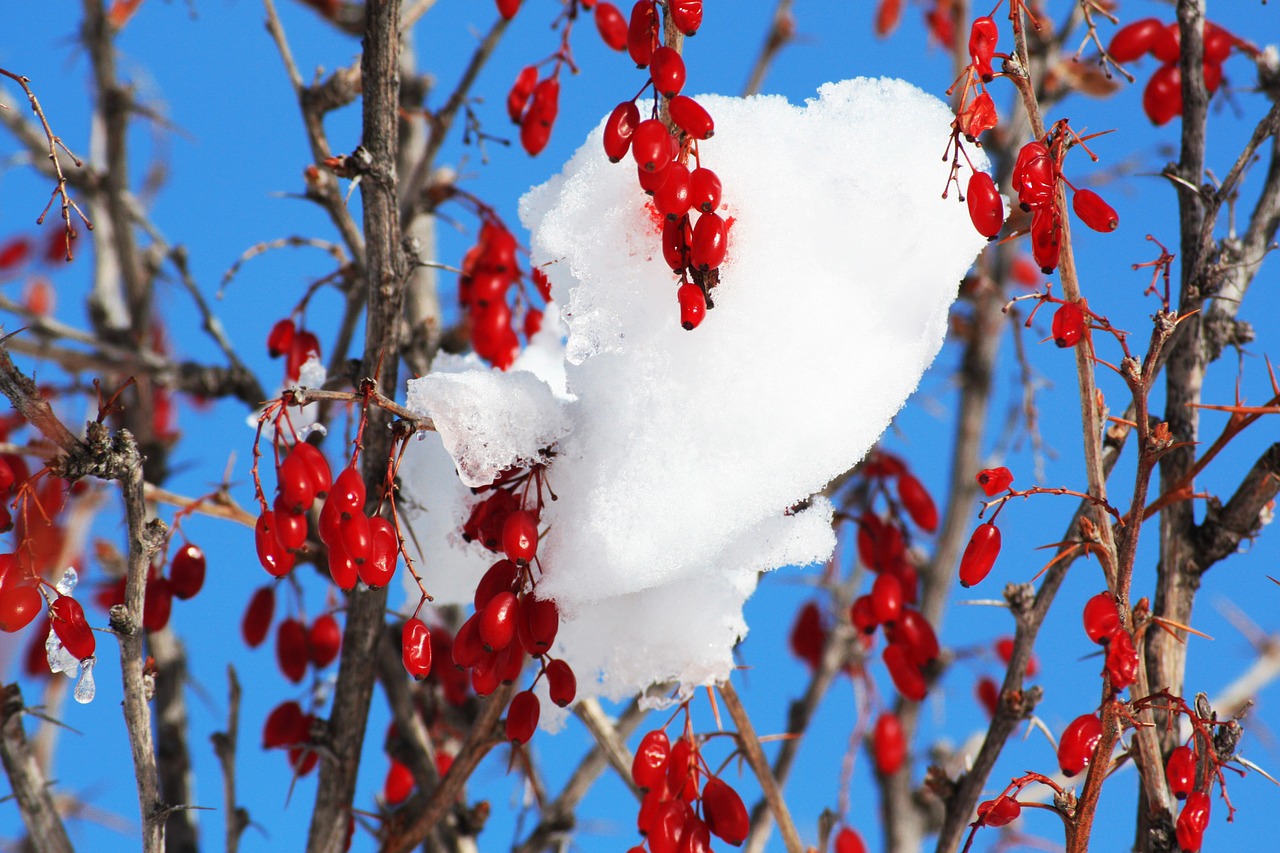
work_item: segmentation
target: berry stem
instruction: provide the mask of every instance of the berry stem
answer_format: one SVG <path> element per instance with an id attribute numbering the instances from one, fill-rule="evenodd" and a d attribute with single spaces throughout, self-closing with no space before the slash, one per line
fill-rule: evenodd
<path id="1" fill-rule="evenodd" d="M 748 715 L 730 681 L 726 679 L 718 685 L 720 694 L 737 730 L 737 741 L 759 781 L 770 809 L 777 823 L 788 853 L 801 853 L 805 850 L 766 758 Z"/>

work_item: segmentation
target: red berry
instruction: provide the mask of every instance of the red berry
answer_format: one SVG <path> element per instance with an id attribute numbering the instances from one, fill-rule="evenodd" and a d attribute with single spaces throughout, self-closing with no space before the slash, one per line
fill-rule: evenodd
<path id="1" fill-rule="evenodd" d="M 324 497 L 330 492 L 332 485 L 331 469 L 327 460 L 321 451 L 316 447 L 306 442 L 298 442 L 293 448 L 289 456 L 297 456 L 306 465 L 316 497 Z"/>
<path id="2" fill-rule="evenodd" d="M 664 215 L 667 220 L 676 221 L 685 216 L 691 206 L 690 189 L 690 174 L 688 169 L 683 163 L 673 162 L 664 171 L 665 177 L 661 185 L 654 193 L 654 205 L 658 212 Z"/>
<path id="3" fill-rule="evenodd" d="M 677 273 L 683 272 L 688 265 L 688 256 L 689 250 L 687 241 L 688 231 L 688 218 L 684 217 L 678 221 L 664 220 L 662 235 L 662 248 L 664 260 L 673 271 Z"/>
<path id="4" fill-rule="evenodd" d="M 282 462 L 277 472 L 279 499 L 286 510 L 291 513 L 304 513 L 310 509 L 316 496 L 316 489 L 311 472 L 311 468 L 303 456 L 291 452 Z"/>
<path id="5" fill-rule="evenodd" d="M 1045 275 L 1051 274 L 1060 262 L 1061 221 L 1053 204 L 1047 206 L 1036 208 L 1032 220 L 1031 232 L 1033 257 Z"/>
<path id="6" fill-rule="evenodd" d="M 649 63 L 658 39 L 658 16 L 655 3 L 651 0 L 639 0 L 632 9 L 629 21 L 626 46 L 629 54 L 639 69 L 646 67 Z"/>
<path id="7" fill-rule="evenodd" d="M 310 722 L 296 701 L 288 701 L 279 705 L 270 712 L 264 724 L 263 735 L 263 749 L 291 746 L 306 741 L 310 736 Z"/>
<path id="8" fill-rule="evenodd" d="M 520 571 L 514 562 L 508 559 L 503 559 L 494 563 L 485 573 L 478 584 L 473 598 L 473 602 L 476 612 L 481 612 L 498 592 L 511 592 L 515 590 Z"/>
<path id="9" fill-rule="evenodd" d="M 82 606 L 77 600 L 69 596 L 59 596 L 48 606 L 52 629 L 68 652 L 79 661 L 93 656 L 96 646 L 94 633 L 87 623 Z"/>
<path id="10" fill-rule="evenodd" d="M 537 66 L 525 66 L 520 72 L 507 95 L 506 104 L 509 117 L 513 123 L 519 124 L 530 97 L 537 82 L 538 76 Z"/>
<path id="11" fill-rule="evenodd" d="M 431 672 L 432 658 L 431 634 L 425 623 L 415 617 L 406 622 L 402 629 L 402 661 L 406 671 L 413 677 L 420 680 L 426 677 Z"/>
<path id="12" fill-rule="evenodd" d="M 996 188 L 992 178 L 987 172 L 974 172 L 969 179 L 966 199 L 971 220 L 976 230 L 990 240 L 994 240 L 1002 230 L 1004 218 L 1003 200 Z"/>
<path id="13" fill-rule="evenodd" d="M 306 627 L 297 619 L 289 618 L 282 621 L 277 629 L 276 652 L 278 667 L 288 680 L 294 683 L 300 683 L 305 676 L 308 664 L 307 633 Z"/>
<path id="14" fill-rule="evenodd" d="M 1095 714 L 1087 714 L 1077 718 L 1064 730 L 1058 746 L 1058 759 L 1061 770 L 1068 777 L 1075 776 L 1090 764 L 1102 734 L 1101 720 Z"/>
<path id="15" fill-rule="evenodd" d="M 1136 649 L 1128 632 L 1122 627 L 1118 627 L 1113 633 L 1107 646 L 1105 661 L 1105 667 L 1110 679 L 1112 688 L 1117 691 L 1126 689 L 1135 682 L 1139 663 Z"/>
<path id="16" fill-rule="evenodd" d="M 1197 759 L 1195 751 L 1189 746 L 1184 745 L 1176 748 L 1171 752 L 1166 764 L 1166 777 L 1172 793 L 1179 799 L 1185 799 L 1193 790 L 1195 786 L 1195 775 Z"/>
<path id="17" fill-rule="evenodd" d="M 701 167 L 694 170 L 690 175 L 690 198 L 692 207 L 702 213 L 711 213 L 719 207 L 722 194 L 722 184 L 715 172 L 705 167 Z"/>
<path id="18" fill-rule="evenodd" d="M 509 740 L 519 744 L 524 744 L 528 742 L 536 729 L 540 713 L 540 703 L 536 695 L 531 691 L 523 691 L 515 695 L 508 710 L 506 721 L 506 733 Z"/>
<path id="19" fill-rule="evenodd" d="M 642 170 L 652 173 L 663 171 L 672 160 L 671 137 L 665 125 L 659 119 L 647 119 L 637 125 L 632 136 L 631 149 L 634 159 Z"/>
<path id="20" fill-rule="evenodd" d="M 287 318 L 278 321 L 274 324 L 268 335 L 267 344 L 269 355 L 274 359 L 290 351 L 296 330 L 293 320 Z"/>
<path id="21" fill-rule="evenodd" d="M 903 644 L 890 642 L 881 654 L 895 687 L 904 698 L 918 702 L 923 700 L 927 694 L 927 685 L 920 667 L 909 650 Z"/>
<path id="22" fill-rule="evenodd" d="M 1108 48 L 1108 52 L 1112 58 L 1121 63 L 1134 61 L 1151 52 L 1157 39 L 1164 29 L 1163 23 L 1155 18 L 1145 18 L 1131 23 L 1116 31 Z"/>
<path id="23" fill-rule="evenodd" d="M 173 596 L 171 583 L 167 578 L 157 577 L 147 581 L 146 585 L 143 615 L 143 626 L 148 631 L 158 631 L 163 629 L 167 624 L 171 616 Z"/>
<path id="24" fill-rule="evenodd" d="M 974 20 L 971 29 L 968 45 L 969 53 L 972 59 L 974 71 L 985 81 L 990 81 L 994 75 L 991 63 L 998 40 L 998 29 L 993 19 L 989 15 Z"/>
<path id="25" fill-rule="evenodd" d="M 358 566 L 362 565 L 370 558 L 373 544 L 369 518 L 362 512 L 356 512 L 339 522 L 339 531 L 343 548 L 348 555 Z"/>
<path id="26" fill-rule="evenodd" d="M 977 526 L 962 556 L 959 571 L 960 582 L 962 586 L 969 587 L 981 582 L 990 572 L 999 553 L 1001 542 L 1000 530 L 992 523 L 988 522 Z"/>
<path id="27" fill-rule="evenodd" d="M 261 644 L 265 639 L 270 627 L 274 612 L 275 599 L 274 586 L 268 585 L 258 589 L 251 598 L 242 620 L 242 635 L 247 645 L 253 648 Z"/>
<path id="28" fill-rule="evenodd" d="M 1013 189 L 1018 193 L 1019 203 L 1024 211 L 1036 210 L 1052 205 L 1057 179 L 1057 171 L 1047 149 L 1043 143 L 1033 140 L 1020 149 L 1013 171 L 1011 181 Z"/>
<path id="29" fill-rule="evenodd" d="M 478 631 L 479 614 L 473 614 L 460 627 L 454 639 L 452 649 L 452 658 L 456 667 L 463 669 L 472 668 L 485 652 Z"/>
<path id="30" fill-rule="evenodd" d="M 693 36 L 701 25 L 703 16 L 703 0 L 669 0 L 668 7 L 674 27 L 687 36 Z"/>
<path id="31" fill-rule="evenodd" d="M 503 18 L 508 20 L 514 17 L 520 7 L 522 0 L 496 0 L 497 9 L 499 13 Z"/>
<path id="32" fill-rule="evenodd" d="M 333 503 L 335 511 L 343 518 L 362 512 L 366 501 L 366 492 L 364 480 L 359 471 L 354 467 L 347 467 L 338 475 L 327 500 Z"/>
<path id="33" fill-rule="evenodd" d="M 354 588 L 360 571 L 364 566 L 358 567 L 343 548 L 339 538 L 328 546 L 327 565 L 333 582 L 342 590 L 349 591 Z"/>
<path id="34" fill-rule="evenodd" d="M 994 648 L 998 657 L 1007 666 L 1012 660 L 1015 642 L 1014 637 L 1002 637 L 996 641 Z M 1033 678 L 1038 674 L 1039 668 L 1038 660 L 1033 653 L 1027 663 L 1025 673 L 1026 677 Z"/>
<path id="35" fill-rule="evenodd" d="M 726 222 L 716 213 L 703 213 L 695 224 L 691 241 L 690 260 L 693 267 L 704 272 L 721 266 L 726 258 L 728 243 Z"/>
<path id="36" fill-rule="evenodd" d="M 321 350 L 319 340 L 313 333 L 303 330 L 298 330 L 293 337 L 286 355 L 286 361 L 285 370 L 287 379 L 291 382 L 297 382 L 300 376 L 301 367 L 313 356 L 319 358 Z"/>
<path id="37" fill-rule="evenodd" d="M 538 542 L 537 519 L 527 510 L 516 510 L 508 515 L 502 527 L 502 545 L 507 557 L 519 565 L 527 564 L 535 557 Z"/>
<path id="38" fill-rule="evenodd" d="M 676 96 L 683 87 L 686 79 L 686 68 L 681 56 L 675 49 L 662 45 L 653 51 L 650 60 L 650 77 L 657 92 L 668 98 Z"/>
<path id="39" fill-rule="evenodd" d="M 1204 28 L 1204 58 L 1206 65 L 1219 65 L 1229 57 L 1231 50 L 1242 45 L 1242 41 L 1228 31 L 1216 24 L 1206 21 Z M 1212 87 L 1208 88 L 1212 91 Z"/>
<path id="40" fill-rule="evenodd" d="M 893 775 L 903 764 L 906 757 L 907 746 L 900 719 L 893 712 L 884 712 L 875 722 L 871 737 L 872 751 L 878 772 L 884 776 Z"/>
<path id="41" fill-rule="evenodd" d="M 939 656 L 940 648 L 934 629 L 927 619 L 915 609 L 904 606 L 896 622 L 892 625 L 886 627 L 886 638 L 891 643 L 902 647 L 911 662 L 917 666 L 923 666 Z"/>
<path id="42" fill-rule="evenodd" d="M 901 583 L 897 577 L 888 573 L 881 573 L 875 578 L 870 596 L 873 614 L 878 625 L 895 622 L 900 614 L 904 603 L 904 595 Z"/>
<path id="43" fill-rule="evenodd" d="M 842 827 L 836 835 L 834 843 L 834 853 L 867 853 L 867 849 L 860 835 L 850 827 Z"/>
<path id="44" fill-rule="evenodd" d="M 295 556 L 284 547 L 279 540 L 276 530 L 277 525 L 274 511 L 266 510 L 259 515 L 255 530 L 255 545 L 261 565 L 274 577 L 281 577 L 289 573 L 295 563 Z"/>
<path id="45" fill-rule="evenodd" d="M 496 594 L 480 613 L 480 620 L 477 626 L 486 651 L 498 651 L 506 648 L 514 638 L 519 614 L 519 604 L 516 595 L 508 590 Z"/>
<path id="46" fill-rule="evenodd" d="M 307 642 L 308 658 L 316 668 L 323 669 L 335 660 L 340 652 L 342 636 L 342 630 L 333 614 L 325 613 L 318 617 L 309 628 Z"/>
<path id="47" fill-rule="evenodd" d="M 816 669 L 821 661 L 826 640 L 826 630 L 823 626 L 821 612 L 817 603 L 811 600 L 801 608 L 789 635 L 789 647 L 794 655 L 807 663 L 812 669 Z"/>
<path id="48" fill-rule="evenodd" d="M 372 589 L 378 589 L 386 586 L 393 576 L 398 562 L 399 541 L 392 523 L 380 515 L 369 519 L 369 524 L 371 544 L 368 559 L 358 566 L 359 578 Z"/>
<path id="49" fill-rule="evenodd" d="M 628 24 L 622 13 L 614 4 L 607 2 L 598 2 L 594 11 L 595 23 L 601 37 L 607 46 L 618 51 L 624 51 L 627 47 Z"/>
<path id="50" fill-rule="evenodd" d="M 1151 53 L 1163 63 L 1177 63 L 1181 55 L 1181 49 L 1180 42 L 1181 36 L 1179 23 L 1173 21 L 1163 27 L 1156 35 L 1151 46 Z"/>
<path id="51" fill-rule="evenodd" d="M 984 676 L 975 685 L 975 696 L 986 710 L 989 716 L 994 716 L 999 707 L 1000 697 L 1000 689 L 992 678 Z"/>
<path id="52" fill-rule="evenodd" d="M 520 604 L 520 616 L 517 629 L 520 636 L 522 646 L 530 655 L 539 656 L 549 651 L 555 640 L 559 626 L 559 611 L 554 601 L 549 599 L 540 599 L 532 595 L 525 595 Z"/>
<path id="53" fill-rule="evenodd" d="M 745 840 L 749 831 L 750 822 L 748 813 L 742 799 L 734 789 L 717 777 L 713 776 L 708 778 L 701 795 L 701 800 L 706 826 L 710 832 L 725 842 L 735 846 L 741 845 Z"/>
<path id="54" fill-rule="evenodd" d="M 576 678 L 571 667 L 564 660 L 553 660 L 547 664 L 545 671 L 548 685 L 548 694 L 552 701 L 559 707 L 566 707 L 573 702 L 576 697 Z"/>
<path id="55" fill-rule="evenodd" d="M 1078 302 L 1065 302 L 1058 308 L 1053 317 L 1051 331 L 1055 344 L 1061 348 L 1074 347 L 1084 336 L 1086 325 L 1084 312 Z"/>
<path id="56" fill-rule="evenodd" d="M 1155 126 L 1163 126 L 1182 113 L 1183 109 L 1180 68 L 1177 63 L 1163 65 L 1153 74 L 1144 90 L 1143 97 L 1143 110 Z"/>
<path id="57" fill-rule="evenodd" d="M 383 800 L 390 806 L 396 806 L 408 799 L 416 783 L 410 769 L 393 758 L 384 781 L 383 794 Z"/>
<path id="58" fill-rule="evenodd" d="M 701 324 L 706 315 L 706 300 L 702 288 L 695 284 L 686 282 L 677 291 L 677 298 L 680 308 L 680 324 L 687 331 L 691 331 Z"/>
<path id="59" fill-rule="evenodd" d="M 1090 598 L 1086 603 L 1083 610 L 1083 618 L 1085 631 L 1093 642 L 1100 644 L 1106 644 L 1121 625 L 1118 608 L 1112 595 L 1104 591 Z"/>
<path id="60" fill-rule="evenodd" d="M 1176 822 L 1176 835 L 1179 848 L 1190 853 L 1195 853 L 1200 850 L 1203 842 L 1203 835 L 1209 820 L 1211 802 L 1208 793 L 1201 791 L 1194 791 L 1189 794 Z"/>
<path id="61" fill-rule="evenodd" d="M 693 139 L 706 140 L 714 136 L 714 121 L 708 112 L 692 98 L 682 95 L 674 96 L 668 105 L 672 121 L 685 133 Z"/>
<path id="62" fill-rule="evenodd" d="M 671 750 L 671 745 L 665 731 L 659 729 L 647 733 L 642 739 L 634 755 L 632 769 L 632 779 L 638 787 L 648 790 L 657 790 L 666 777 L 667 767 Z"/>
<path id="63" fill-rule="evenodd" d="M 1014 479 L 1008 468 L 1004 467 L 1000 467 L 992 469 L 985 469 L 976 474 L 976 480 L 986 496 L 990 497 L 1008 488 Z"/>
<path id="64" fill-rule="evenodd" d="M 852 625 L 863 634 L 869 636 L 873 634 L 880 623 L 876 616 L 871 594 L 860 596 L 854 600 L 850 608 L 850 620 Z M 816 663 L 811 664 L 816 667 Z"/>
<path id="65" fill-rule="evenodd" d="M 603 132 L 603 145 L 608 159 L 614 163 L 620 162 L 626 155 L 630 148 L 633 135 L 640 122 L 640 111 L 634 102 L 628 101 L 617 105 L 606 121 Z"/>
<path id="66" fill-rule="evenodd" d="M 1082 222 L 1095 231 L 1106 233 L 1113 231 L 1118 227 L 1118 214 L 1099 195 L 1089 189 L 1081 189 L 1074 193 L 1072 203 L 1073 209 Z"/>
<path id="67" fill-rule="evenodd" d="M 182 600 L 192 599 L 201 589 L 206 577 L 206 557 L 197 545 L 186 543 L 176 552 L 171 563 L 169 574 L 173 595 Z"/>
<path id="68" fill-rule="evenodd" d="M 1007 795 L 1003 795 L 992 800 L 978 804 L 977 811 L 978 818 L 981 825 L 992 827 L 1004 826 L 1019 818 L 1021 811 L 1021 806 L 1017 800 Z"/>
<path id="69" fill-rule="evenodd" d="M 898 477 L 898 492 L 899 498 L 914 523 L 925 532 L 934 532 L 938 525 L 938 511 L 933 500 L 923 485 L 917 478 L 909 473 L 904 473 Z"/>

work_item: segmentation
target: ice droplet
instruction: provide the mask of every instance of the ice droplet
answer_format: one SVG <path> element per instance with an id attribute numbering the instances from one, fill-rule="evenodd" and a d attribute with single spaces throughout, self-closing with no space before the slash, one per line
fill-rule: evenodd
<path id="1" fill-rule="evenodd" d="M 45 645 L 48 664 L 52 673 L 65 673 L 69 678 L 74 678 L 79 661 L 66 650 L 54 631 L 50 629 Z"/>
<path id="2" fill-rule="evenodd" d="M 87 704 L 94 699 L 96 692 L 96 687 L 93 675 L 93 668 L 96 662 L 96 657 L 91 656 L 80 663 L 80 677 L 74 690 L 73 695 L 76 701 L 81 704 Z"/>
<path id="3" fill-rule="evenodd" d="M 71 596 L 78 582 L 78 574 L 73 567 L 68 567 L 64 572 L 61 578 L 56 585 L 56 589 L 62 596 Z"/>

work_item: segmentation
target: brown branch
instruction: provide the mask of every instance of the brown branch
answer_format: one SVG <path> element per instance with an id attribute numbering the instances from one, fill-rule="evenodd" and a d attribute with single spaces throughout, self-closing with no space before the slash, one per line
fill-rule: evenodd
<path id="1" fill-rule="evenodd" d="M 238 742 L 241 689 L 234 667 L 229 664 L 227 669 L 228 677 L 228 718 L 226 731 L 213 733 L 211 739 L 222 773 L 224 791 L 223 806 L 225 825 L 225 853 L 237 853 L 240 838 L 250 822 L 248 812 L 237 805 L 236 788 L 236 753 Z"/>
<path id="2" fill-rule="evenodd" d="M 1195 528 L 1193 539 L 1193 560 L 1188 570 L 1201 574 L 1216 562 L 1236 553 L 1242 542 L 1254 538 L 1261 530 L 1263 512 L 1280 491 L 1280 442 L 1270 446 L 1254 464 L 1225 506 L 1211 501 L 1203 522 Z"/>
<path id="3" fill-rule="evenodd" d="M 793 0 L 778 0 L 771 23 L 763 44 L 750 72 L 742 93 L 744 98 L 760 93 L 767 72 L 781 50 L 795 39 L 795 21 L 791 11 Z"/>
<path id="4" fill-rule="evenodd" d="M 788 853 L 804 853 L 805 848 L 801 841 L 777 782 L 774 777 L 749 717 L 730 681 L 726 680 L 718 685 L 718 689 L 737 731 L 737 742 L 758 780 L 775 818 Z"/>
<path id="5" fill-rule="evenodd" d="M 190 804 L 194 802 L 192 767 L 188 737 L 189 721 L 184 697 L 188 676 L 184 645 L 167 626 L 164 630 L 148 633 L 148 648 L 155 660 L 155 714 L 157 722 L 156 752 L 159 796 L 163 802 L 171 804 Z M 196 853 L 199 848 L 195 810 L 181 807 L 170 813 L 165 829 L 166 853 Z"/>
<path id="6" fill-rule="evenodd" d="M 10 786 L 29 839 L 41 853 L 72 853 L 73 848 L 54 803 L 46 780 L 23 729 L 22 718 L 25 709 L 19 685 L 15 683 L 0 687 L 0 759 L 10 782 Z"/>

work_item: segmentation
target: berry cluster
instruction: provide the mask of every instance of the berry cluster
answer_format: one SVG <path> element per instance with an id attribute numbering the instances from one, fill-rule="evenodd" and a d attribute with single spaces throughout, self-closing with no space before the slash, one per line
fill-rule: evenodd
<path id="1" fill-rule="evenodd" d="M 539 79 L 538 66 L 532 65 L 522 68 L 508 93 L 506 103 L 509 119 L 520 127 L 520 138 L 522 146 L 530 156 L 536 156 L 544 150 L 549 141 L 552 129 L 558 114 L 558 103 L 560 91 L 559 74 L 561 63 L 557 62 L 553 71 L 549 76 Z"/>
<path id="2" fill-rule="evenodd" d="M 292 318 L 285 318 L 276 322 L 269 332 L 267 340 L 268 353 L 273 359 L 285 355 L 285 378 L 288 383 L 298 383 L 303 365 L 311 358 L 319 359 L 321 355 L 321 346 L 319 340 L 315 334 L 305 329 L 299 329 Z"/>
<path id="3" fill-rule="evenodd" d="M 541 328 L 543 312 L 533 306 L 517 257 L 518 247 L 516 238 L 488 208 L 482 210 L 482 223 L 477 242 L 464 256 L 459 283 L 459 302 L 467 317 L 472 345 L 476 353 L 503 371 L 511 366 L 519 349 L 519 342 L 514 326 L 515 313 L 508 301 L 508 292 L 516 288 L 516 311 L 523 307 L 523 331 L 527 341 Z M 534 268 L 529 277 L 544 303 L 550 299 L 550 283 L 540 269 Z"/>
<path id="4" fill-rule="evenodd" d="M 1108 592 L 1101 592 L 1087 601 L 1083 611 L 1084 628 L 1090 639 L 1106 649 L 1105 666 L 1113 690 L 1118 692 L 1131 686 L 1137 678 L 1138 656 L 1130 633 L 1124 627 L 1114 597 Z"/>
<path id="5" fill-rule="evenodd" d="M 693 735 L 686 708 L 686 722 L 683 734 L 673 745 L 663 729 L 652 730 L 644 735 L 633 759 L 632 777 L 636 785 L 645 792 L 637 820 L 638 829 L 646 841 L 629 849 L 628 853 L 645 853 L 647 844 L 648 853 L 674 853 L 687 850 L 709 851 L 712 835 L 734 846 L 743 844 L 749 829 L 749 817 L 742 799 L 734 789 L 711 772 L 700 750 L 700 740 Z"/>
<path id="6" fill-rule="evenodd" d="M 1183 102 L 1180 63 L 1181 53 L 1181 32 L 1177 21 L 1166 24 L 1155 18 L 1145 18 L 1126 25 L 1115 33 L 1106 52 L 1116 63 L 1125 63 L 1138 60 L 1147 55 L 1155 56 L 1162 64 L 1149 80 L 1143 92 L 1143 110 L 1154 125 L 1162 126 L 1183 113 Z M 1223 79 L 1222 63 L 1237 49 L 1256 54 L 1256 48 L 1217 25 L 1206 20 L 1203 31 L 1203 73 L 1206 91 L 1211 94 L 1217 90 Z"/>
<path id="7" fill-rule="evenodd" d="M 720 216 L 722 186 L 715 172 L 701 165 L 698 145 L 714 134 L 714 120 L 696 100 L 681 94 L 687 78 L 684 62 L 676 47 L 662 43 L 662 15 L 656 0 L 640 0 L 633 6 L 623 44 L 637 67 L 649 69 L 649 81 L 633 99 L 618 104 L 606 121 L 602 143 L 610 162 L 618 163 L 630 153 L 637 164 L 637 180 L 642 190 L 652 197 L 652 208 L 661 225 L 661 246 L 664 259 L 678 277 L 677 297 L 682 327 L 690 331 L 702 322 L 708 309 L 715 307 L 710 291 L 719 283 L 719 269 L 726 259 L 732 219 Z M 666 8 L 677 31 L 693 36 L 702 22 L 702 0 L 669 1 Z M 655 97 L 650 115 L 643 119 L 636 99 L 652 86 Z M 604 16 L 612 22 L 606 42 L 619 44 L 621 13 Z M 661 107 L 665 107 L 670 120 L 663 119 Z M 600 8 L 609 4 L 597 6 L 597 22 L 601 20 Z"/>
<path id="8" fill-rule="evenodd" d="M 314 713 L 304 712 L 298 702 L 290 700 L 280 704 L 270 712 L 264 724 L 262 749 L 286 749 L 290 766 L 297 776 L 306 776 L 318 763 L 318 753 L 310 747 L 312 725 L 316 719 Z"/>

